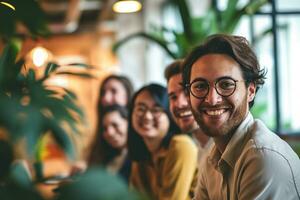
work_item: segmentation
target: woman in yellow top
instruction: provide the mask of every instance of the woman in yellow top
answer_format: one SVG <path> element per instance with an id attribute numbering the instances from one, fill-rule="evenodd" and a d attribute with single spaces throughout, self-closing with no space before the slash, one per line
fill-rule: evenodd
<path id="1" fill-rule="evenodd" d="M 130 185 L 140 192 L 144 193 L 154 200 L 184 200 L 193 198 L 193 191 L 196 183 L 197 167 L 197 148 L 193 140 L 188 135 L 182 134 L 177 134 L 179 130 L 172 119 L 169 110 L 168 95 L 165 87 L 157 84 L 151 84 L 141 88 L 134 96 L 130 110 L 128 137 L 128 149 L 129 155 L 133 162 L 132 165 L 130 179 Z"/>

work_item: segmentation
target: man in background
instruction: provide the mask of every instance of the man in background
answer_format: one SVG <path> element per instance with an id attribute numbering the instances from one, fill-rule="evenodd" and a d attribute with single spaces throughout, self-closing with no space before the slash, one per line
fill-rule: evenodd
<path id="1" fill-rule="evenodd" d="M 196 141 L 198 148 L 198 166 L 205 160 L 205 154 L 213 143 L 208 136 L 204 134 L 200 128 L 195 120 L 190 107 L 188 100 L 187 94 L 183 86 L 181 68 L 182 60 L 176 60 L 168 65 L 165 70 L 165 77 L 167 81 L 167 87 L 169 99 L 170 111 L 175 122 L 184 134 L 186 133 L 192 136 Z"/>

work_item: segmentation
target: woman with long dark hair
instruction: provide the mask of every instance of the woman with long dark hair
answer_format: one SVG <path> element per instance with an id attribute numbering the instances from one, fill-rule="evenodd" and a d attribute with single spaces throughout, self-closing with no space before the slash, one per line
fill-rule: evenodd
<path id="1" fill-rule="evenodd" d="M 132 160 L 132 166 L 130 178 L 130 184 L 139 191 L 148 195 L 153 199 L 160 200 L 166 199 L 171 200 L 179 200 L 192 199 L 193 191 L 196 182 L 197 166 L 197 147 L 193 140 L 187 134 L 180 134 L 179 129 L 173 121 L 169 109 L 168 96 L 166 88 L 157 84 L 150 84 L 143 87 L 134 95 L 130 109 L 130 113 L 128 135 L 128 145 L 129 155 Z"/>
<path id="2" fill-rule="evenodd" d="M 88 166 L 102 166 L 112 173 L 121 175 L 125 180 L 128 180 L 130 169 L 130 162 L 127 156 L 127 130 L 128 120 L 127 122 L 128 115 L 127 108 L 122 106 L 116 105 L 111 105 L 113 106 L 108 106 L 103 109 L 102 119 L 95 137 L 94 142 L 92 145 L 90 155 L 88 159 Z"/>
<path id="3" fill-rule="evenodd" d="M 116 172 L 119 167 L 121 167 L 122 159 L 126 158 L 126 162 L 129 163 L 124 150 L 125 148 L 121 151 L 119 147 L 117 148 L 110 144 L 109 139 L 109 135 L 114 135 L 112 140 L 115 140 L 114 136 L 118 136 L 121 138 L 126 139 L 126 146 L 127 144 L 127 111 L 133 92 L 133 87 L 131 82 L 126 76 L 113 74 L 106 77 L 102 82 L 100 87 L 99 96 L 97 107 L 97 121 L 96 135 L 93 140 L 88 157 L 88 166 L 99 164 L 106 166 L 112 170 L 110 171 Z M 121 174 L 126 180 L 128 177 L 128 167 L 123 166 L 126 168 L 121 169 Z M 118 130 L 119 128 L 124 127 L 122 124 L 126 118 L 126 130 Z M 110 128 L 106 128 L 109 131 L 105 131 L 105 126 L 112 127 Z M 119 134 L 112 134 L 111 131 L 115 132 L 119 132 Z M 112 122 L 112 118 L 109 117 L 115 115 Z M 106 119 L 106 122 L 103 120 Z M 107 137 L 105 138 L 105 134 Z"/>

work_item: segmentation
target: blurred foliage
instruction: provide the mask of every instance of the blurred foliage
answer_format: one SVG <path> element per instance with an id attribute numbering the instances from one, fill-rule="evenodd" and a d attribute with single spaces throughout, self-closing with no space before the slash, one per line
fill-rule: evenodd
<path id="1" fill-rule="evenodd" d="M 25 200 L 42 200 L 41 196 L 36 192 L 30 179 L 28 176 L 27 172 L 24 172 L 25 168 L 20 165 L 13 163 L 14 158 L 13 155 L 13 150 L 9 142 L 4 140 L 0 140 L 0 197 L 1 200 L 16 200 L 20 199 Z"/>
<path id="2" fill-rule="evenodd" d="M 18 29 L 19 24 L 26 28 L 25 36 L 29 36 L 34 38 L 47 36 L 49 34 L 45 17 L 36 0 L 8 0 L 4 1 L 0 1 L 0 36 L 5 46 L 0 55 L 0 128 L 5 131 L 5 138 L 0 140 L 0 200 L 42 200 L 43 198 L 36 191 L 34 184 L 43 179 L 41 171 L 42 167 L 42 163 L 36 162 L 34 166 L 36 170 L 37 180 L 33 181 L 25 166 L 20 163 L 15 163 L 13 154 L 14 150 L 14 146 L 21 138 L 25 138 L 29 155 L 34 156 L 38 162 L 41 156 L 41 147 L 40 140 L 45 133 L 51 133 L 56 141 L 71 158 L 74 157 L 73 144 L 66 130 L 66 125 L 70 130 L 71 134 L 78 132 L 76 124 L 80 121 L 84 123 L 84 114 L 80 108 L 76 104 L 76 95 L 71 91 L 65 88 L 51 86 L 46 82 L 53 76 L 60 75 L 77 76 L 83 78 L 91 78 L 92 76 L 85 70 L 69 70 L 66 68 L 73 67 L 87 69 L 92 67 L 79 63 L 74 63 L 63 67 L 67 70 L 61 70 L 60 66 L 54 63 L 49 63 L 46 67 L 42 76 L 37 76 L 36 72 L 33 68 L 25 66 L 25 62 L 23 58 L 17 59 L 22 44 L 19 36 Z M 61 189 L 59 199 L 69 200 L 70 199 L 104 199 L 102 200 L 129 199 L 135 200 L 142 199 L 138 195 L 129 191 L 127 185 L 117 178 L 108 174 L 102 169 L 89 170 L 81 176 L 77 177 L 74 181 Z"/>
<path id="3" fill-rule="evenodd" d="M 16 61 L 17 49 L 12 42 L 5 47 L 0 58 L 0 107 L 1 111 L 0 116 L 0 126 L 5 128 L 9 134 L 9 138 L 14 142 L 20 138 L 25 136 L 27 140 L 27 147 L 31 156 L 36 149 L 36 145 L 41 136 L 48 131 L 52 133 L 55 139 L 62 148 L 72 157 L 73 155 L 73 148 L 72 144 L 62 124 L 65 123 L 71 127 L 73 132 L 77 132 L 76 123 L 83 120 L 83 111 L 75 104 L 76 98 L 75 94 L 70 90 L 63 88 L 55 88 L 47 86 L 46 81 L 52 76 L 58 74 L 65 74 L 61 71 L 57 72 L 58 65 L 51 63 L 46 67 L 45 72 L 41 78 L 37 79 L 34 70 L 30 68 L 24 71 L 24 59 Z M 84 73 L 77 73 L 65 72 L 68 75 L 72 74 L 87 77 L 91 75 Z"/>
<path id="4" fill-rule="evenodd" d="M 133 191 L 128 190 L 128 185 L 123 182 L 122 179 L 114 175 L 110 174 L 105 170 L 101 168 L 92 168 L 85 173 L 76 177 L 74 181 L 69 181 L 68 183 L 64 184 L 59 188 L 58 193 L 58 200 L 94 200 L 98 199 L 105 200 L 146 200 L 146 198 L 139 195 Z M 79 192 L 73 192 L 75 191 L 81 191 Z"/>
<path id="5" fill-rule="evenodd" d="M 4 182 L 9 174 L 10 167 L 13 161 L 13 153 L 12 148 L 9 143 L 3 140 L 0 140 L 0 175 L 0 186 L 2 181 L 3 182 Z"/>
<path id="6" fill-rule="evenodd" d="M 42 37 L 49 36 L 50 32 L 47 26 L 46 16 L 40 7 L 37 0 L 4 0 L 6 1 L 1 1 L 0 6 L 0 35 L 4 41 L 8 41 L 12 39 L 12 38 L 16 38 L 19 34 L 17 31 L 18 27 L 22 26 L 31 37 L 35 38 L 38 36 L 44 36 Z"/>
<path id="7" fill-rule="evenodd" d="M 267 109 L 267 105 L 268 106 L 266 102 L 255 102 L 254 106 L 251 108 L 251 112 L 255 118 L 259 118 L 262 119 L 262 116 L 265 112 L 266 114 Z"/>
<path id="8" fill-rule="evenodd" d="M 166 51 L 170 57 L 175 59 L 184 57 L 194 46 L 199 44 L 205 40 L 210 35 L 217 33 L 224 33 L 231 34 L 236 28 L 243 16 L 253 14 L 269 1 L 267 0 L 250 0 L 247 4 L 242 7 L 238 6 L 240 0 L 233 0 L 227 1 L 226 9 L 222 10 L 218 10 L 216 6 L 212 2 L 206 13 L 201 17 L 193 17 L 187 4 L 187 0 L 170 0 L 168 1 L 178 9 L 181 20 L 183 31 L 180 31 L 163 26 L 159 27 L 153 27 L 154 31 L 149 33 L 147 32 L 140 32 L 130 35 L 119 41 L 114 45 L 113 50 L 116 51 L 125 43 L 135 38 L 140 37 L 144 38 L 156 43 Z M 265 31 L 265 35 L 271 31 Z"/>
<path id="9" fill-rule="evenodd" d="M 59 145 L 63 148 L 70 157 L 74 156 L 73 153 L 73 145 L 63 127 L 63 123 L 70 127 L 73 132 L 78 132 L 76 126 L 77 122 L 83 120 L 83 111 L 75 104 L 76 98 L 74 93 L 68 89 L 51 87 L 46 84 L 47 80 L 55 75 L 75 75 L 83 77 L 92 77 L 86 73 L 63 71 L 56 70 L 61 67 L 53 63 L 48 64 L 42 77 L 38 79 L 35 71 L 31 68 L 26 69 L 23 58 L 16 60 L 22 44 L 19 35 L 19 27 L 21 26 L 27 31 L 22 31 L 22 34 L 34 38 L 48 36 L 50 33 L 47 27 L 47 23 L 45 15 L 40 6 L 38 1 L 34 0 L 7 0 L 0 3 L 0 37 L 4 42 L 5 46 L 0 57 L 0 126 L 8 132 L 9 136 L 9 140 L 13 143 L 20 138 L 26 137 L 28 150 L 31 156 L 38 149 L 37 144 L 42 135 L 48 131 L 50 131 Z M 88 68 L 88 66 L 77 64 L 73 64 L 72 66 L 83 68 Z"/>
<path id="10" fill-rule="evenodd" d="M 287 141 L 289 144 L 297 154 L 300 159 L 300 141 L 298 140 L 299 141 L 293 140 L 295 141 Z"/>
<path id="11" fill-rule="evenodd" d="M 26 200 L 43 200 L 43 198 L 39 195 L 37 191 L 35 191 L 33 187 L 29 189 L 27 188 L 25 188 L 17 184 L 13 183 L 14 184 L 10 184 L 4 187 L 2 186 L 0 186 L 0 199 L 3 200 L 21 200 L 19 199 Z"/>

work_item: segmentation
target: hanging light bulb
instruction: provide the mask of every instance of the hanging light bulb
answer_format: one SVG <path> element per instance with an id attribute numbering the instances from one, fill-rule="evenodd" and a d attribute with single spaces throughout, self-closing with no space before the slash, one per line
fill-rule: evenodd
<path id="1" fill-rule="evenodd" d="M 136 12 L 142 9 L 142 4 L 137 0 L 119 0 L 113 4 L 113 11 L 117 13 L 131 13 Z"/>
<path id="2" fill-rule="evenodd" d="M 44 65 L 48 60 L 50 55 L 49 56 L 49 52 L 48 50 L 44 48 L 39 46 L 39 47 L 34 48 L 32 51 L 32 61 L 35 66 L 40 67 Z"/>

